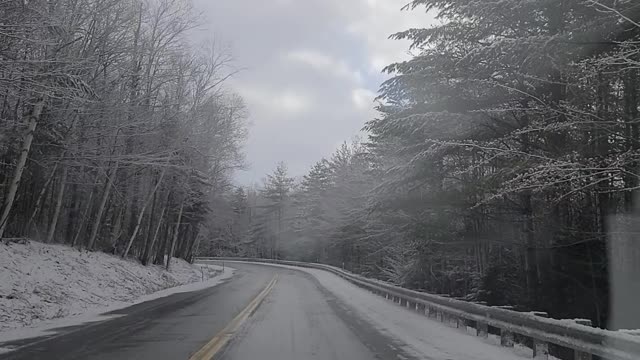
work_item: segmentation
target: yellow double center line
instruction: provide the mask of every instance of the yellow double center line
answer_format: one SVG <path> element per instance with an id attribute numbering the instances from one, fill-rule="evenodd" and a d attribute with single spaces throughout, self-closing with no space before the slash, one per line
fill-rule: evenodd
<path id="1" fill-rule="evenodd" d="M 278 276 L 276 274 L 264 289 L 251 301 L 247 307 L 243 309 L 240 313 L 206 344 L 198 351 L 189 358 L 189 360 L 210 360 L 224 347 L 242 325 L 257 308 L 270 292 L 276 284 Z"/>

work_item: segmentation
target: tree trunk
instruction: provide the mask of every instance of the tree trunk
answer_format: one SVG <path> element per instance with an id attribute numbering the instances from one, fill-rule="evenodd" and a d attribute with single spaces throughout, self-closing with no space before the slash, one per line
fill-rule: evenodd
<path id="1" fill-rule="evenodd" d="M 79 238 L 82 233 L 83 228 L 90 211 L 92 207 L 92 203 L 95 190 L 95 187 L 97 183 L 97 175 L 96 177 L 96 182 L 92 188 L 88 199 L 86 207 L 75 235 L 72 241 L 71 246 L 73 247 L 76 245 Z M 82 245 L 82 243 L 80 243 L 80 248 Z"/>
<path id="2" fill-rule="evenodd" d="M 180 244 L 180 249 L 178 253 L 178 257 L 185 259 L 193 241 L 195 232 L 195 226 L 191 223 L 186 224 L 187 228 L 184 232 L 183 239 Z"/>
<path id="3" fill-rule="evenodd" d="M 183 200 L 180 207 L 179 213 L 172 240 L 169 253 L 167 257 L 166 270 L 168 271 L 170 270 L 170 266 L 171 258 L 173 255 L 175 248 L 175 247 L 179 233 L 179 229 L 183 212 L 184 206 L 186 200 Z"/>
<path id="4" fill-rule="evenodd" d="M 158 265 L 166 265 L 165 257 L 168 239 L 170 235 L 171 231 L 171 227 L 168 221 L 164 224 L 164 228 L 162 231 L 163 235 L 161 237 L 161 244 L 158 248 L 155 254 L 155 258 L 154 263 Z"/>
<path id="5" fill-rule="evenodd" d="M 166 211 L 166 205 L 165 205 L 162 210 L 153 236 L 150 242 L 145 250 L 145 253 L 142 261 L 143 265 L 147 265 L 149 263 L 151 256 L 153 253 L 153 248 L 157 239 L 162 223 L 163 218 Z"/>
<path id="6" fill-rule="evenodd" d="M 626 147 L 628 151 L 635 151 L 638 147 L 638 125 L 636 122 L 638 115 L 638 75 L 636 69 L 631 69 L 625 78 L 624 85 L 624 111 L 626 126 L 625 132 L 626 140 Z M 625 210 L 629 213 L 633 210 L 634 202 L 634 194 L 637 193 L 638 180 L 637 176 L 638 170 L 638 161 L 630 161 L 628 165 L 625 167 L 626 173 L 624 177 L 625 182 L 625 186 L 628 190 L 624 192 L 624 200 Z"/>
<path id="7" fill-rule="evenodd" d="M 55 164 L 53 169 L 52 169 L 51 173 L 43 186 L 39 194 L 35 203 L 35 207 L 31 215 L 29 220 L 26 225 L 28 226 L 32 224 L 37 227 L 35 223 L 35 219 L 41 209 L 42 203 L 47 190 L 54 177 L 60 162 L 59 159 Z"/>
<path id="8" fill-rule="evenodd" d="M 190 262 L 194 254 L 194 252 L 197 247 L 199 243 L 200 239 L 199 227 L 198 226 L 198 230 L 194 230 L 195 235 L 191 242 L 186 254 L 185 255 L 185 259 Z"/>
<path id="9" fill-rule="evenodd" d="M 48 232 L 46 240 L 46 243 L 49 243 L 53 240 L 59 217 L 60 212 L 62 205 L 68 172 L 68 167 L 64 166 L 63 169 L 62 177 L 60 181 L 59 191 L 57 196 L 55 209 Z"/>
<path id="10" fill-rule="evenodd" d="M 22 176 L 30 150 L 34 135 L 35 130 L 44 106 L 46 96 L 42 97 L 35 106 L 29 120 L 27 130 L 21 151 L 9 189 L 2 214 L 0 217 L 0 239 L 2 238 L 6 229 L 15 198 Z"/>
<path id="11" fill-rule="evenodd" d="M 65 233 L 64 237 L 66 241 L 71 240 L 74 232 L 76 222 L 79 216 L 80 204 L 78 187 L 77 183 L 73 182 L 70 189 L 71 195 L 71 202 L 69 207 L 69 211 L 66 217 L 66 226 Z"/>
<path id="12" fill-rule="evenodd" d="M 154 226 L 154 219 L 156 219 L 157 203 L 157 197 L 158 193 L 156 190 L 153 195 L 150 212 L 148 219 L 147 227 L 144 233 L 142 248 L 141 255 L 140 253 L 139 259 L 144 262 L 148 254 L 149 245 Z M 161 219 L 157 220 L 161 222 Z"/>
<path id="13" fill-rule="evenodd" d="M 119 211 L 115 212 L 115 224 L 113 228 L 112 234 L 112 238 L 111 242 L 114 250 L 114 253 L 117 253 L 118 239 L 119 241 L 121 231 L 122 229 L 122 222 L 124 209 L 121 207 Z"/>
<path id="14" fill-rule="evenodd" d="M 110 192 L 112 185 L 112 180 L 117 174 L 118 167 L 119 165 L 119 161 L 116 161 L 112 172 L 106 176 L 105 187 L 95 220 L 93 224 L 92 229 L 87 245 L 87 250 L 93 250 L 98 231 L 100 227 L 101 223 L 102 216 L 106 207 L 106 204 L 109 197 Z"/>
<path id="15" fill-rule="evenodd" d="M 135 238 L 139 230 L 142 219 L 146 209 L 153 198 L 155 193 L 159 187 L 164 177 L 167 168 L 165 167 L 162 171 L 161 175 L 151 193 L 148 197 L 143 206 L 138 216 L 134 230 L 130 238 L 126 248 L 122 255 L 123 258 L 127 256 Z"/>

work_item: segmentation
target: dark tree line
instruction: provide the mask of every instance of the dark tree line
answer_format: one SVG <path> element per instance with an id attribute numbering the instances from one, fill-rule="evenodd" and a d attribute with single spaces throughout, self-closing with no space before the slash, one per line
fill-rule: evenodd
<path id="1" fill-rule="evenodd" d="M 113 252 L 123 256 L 136 256 L 144 263 L 168 264 L 172 256 L 190 258 L 200 238 L 207 235 L 210 209 L 216 206 L 221 195 L 231 191 L 230 178 L 232 171 L 243 163 L 241 149 L 245 136 L 245 109 L 241 99 L 223 88 L 223 83 L 233 72 L 230 54 L 212 42 L 193 46 L 187 35 L 199 23 L 188 0 L 131 1 L 127 0 L 56 0 L 10 1 L 0 3 L 0 211 L 0 238 L 33 238 L 46 242 L 64 243 L 81 248 Z"/>
<path id="2" fill-rule="evenodd" d="M 225 250 L 243 255 L 280 257 L 328 263 L 409 287 L 497 305 L 511 305 L 526 310 L 546 311 L 555 318 L 588 318 L 603 328 L 611 318 L 609 279 L 612 267 L 634 282 L 640 258 L 637 243 L 629 240 L 633 218 L 623 217 L 637 208 L 636 196 L 639 185 L 640 135 L 639 129 L 640 5 L 635 1 L 548 0 L 520 1 L 415 0 L 406 7 L 413 11 L 435 10 L 442 23 L 429 29 L 412 29 L 393 35 L 395 39 L 410 39 L 414 58 L 386 67 L 391 78 L 380 86 L 379 117 L 367 123 L 368 141 L 340 148 L 330 159 L 320 161 L 294 186 L 277 171 L 255 195 L 249 227 L 236 246 Z M 269 194 L 277 189 L 288 189 L 275 197 Z M 273 222 L 276 207 L 280 223 Z M 609 326 L 625 326 L 624 321 Z"/>

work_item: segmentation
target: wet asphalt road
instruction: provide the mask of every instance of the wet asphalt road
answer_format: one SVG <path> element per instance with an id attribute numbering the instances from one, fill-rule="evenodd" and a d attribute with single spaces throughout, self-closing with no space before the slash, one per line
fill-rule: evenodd
<path id="1" fill-rule="evenodd" d="M 357 316 L 349 306 L 339 301 L 310 275 L 299 271 L 262 265 L 233 263 L 229 265 L 237 269 L 234 276 L 218 286 L 200 291 L 177 294 L 133 306 L 113 313 L 123 316 L 101 322 L 62 330 L 59 334 L 49 338 L 31 339 L 24 342 L 0 344 L 0 347 L 21 345 L 21 349 L 0 355 L 0 360 L 53 359 L 75 360 L 134 359 L 139 360 L 188 359 L 218 334 L 254 299 L 276 274 L 278 281 L 258 308 L 239 329 L 225 346 L 215 355 L 214 359 L 235 360 L 262 360 L 345 359 L 354 360 L 377 359 L 409 359 L 408 355 L 401 352 L 395 344 Z"/>

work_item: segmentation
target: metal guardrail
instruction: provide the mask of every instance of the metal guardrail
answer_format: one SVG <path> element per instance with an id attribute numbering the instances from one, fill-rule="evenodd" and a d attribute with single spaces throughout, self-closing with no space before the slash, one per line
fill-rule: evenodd
<path id="1" fill-rule="evenodd" d="M 531 339 L 529 346 L 533 349 L 533 359 L 549 359 L 549 343 L 573 350 L 573 359 L 578 360 L 591 360 L 594 356 L 609 360 L 640 360 L 640 337 L 622 332 L 595 328 L 577 323 L 573 320 L 560 320 L 541 317 L 531 313 L 524 313 L 498 307 L 493 307 L 407 289 L 381 281 L 363 277 L 330 265 L 279 260 L 244 258 L 196 258 L 196 261 L 235 261 L 279 264 L 325 270 L 341 277 L 363 288 L 428 316 L 461 327 L 471 326 L 476 329 L 477 336 L 488 338 L 490 327 L 499 329 L 501 346 L 514 347 L 514 335 Z"/>

